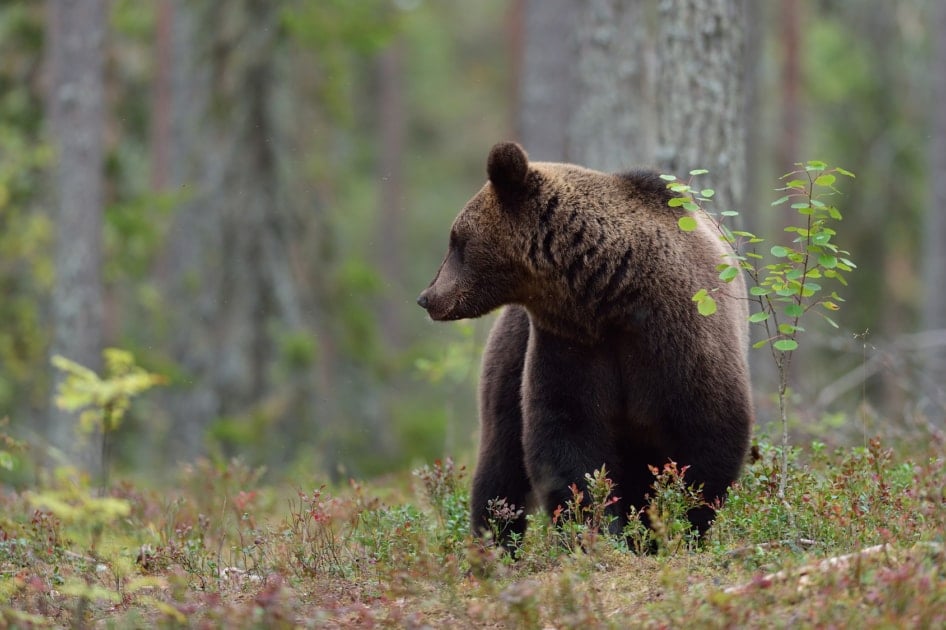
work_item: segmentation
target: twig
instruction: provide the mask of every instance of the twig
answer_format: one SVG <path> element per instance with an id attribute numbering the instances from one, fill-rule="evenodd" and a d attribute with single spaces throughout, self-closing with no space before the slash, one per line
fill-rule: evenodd
<path id="1" fill-rule="evenodd" d="M 817 541 L 805 538 L 792 539 L 777 541 L 773 541 L 751 545 L 734 549 L 725 553 L 726 557 L 741 557 L 755 552 L 759 550 L 764 550 L 788 547 L 803 547 L 808 548 L 818 545 Z"/>
<path id="2" fill-rule="evenodd" d="M 855 562 L 863 559 L 881 554 L 887 554 L 895 549 L 891 544 L 882 544 L 863 549 L 859 551 L 839 556 L 832 557 L 791 570 L 782 570 L 777 572 L 755 577 L 751 581 L 724 589 L 724 593 L 739 595 L 755 590 L 771 587 L 774 583 L 797 580 L 797 590 L 802 590 L 812 585 L 812 579 L 815 575 L 822 574 L 832 571 L 841 571 L 846 569 Z M 924 547 L 930 551 L 940 552 L 944 549 L 942 543 L 929 542 L 916 544 L 913 548 Z"/>

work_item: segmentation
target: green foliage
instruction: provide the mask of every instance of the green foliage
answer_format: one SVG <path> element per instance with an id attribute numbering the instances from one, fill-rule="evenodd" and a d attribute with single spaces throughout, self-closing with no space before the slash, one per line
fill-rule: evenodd
<path id="1" fill-rule="evenodd" d="M 782 465 L 788 467 L 788 428 L 787 397 L 790 365 L 794 351 L 799 348 L 798 335 L 805 331 L 800 322 L 809 311 L 814 311 L 834 327 L 839 327 L 826 312 L 836 312 L 843 299 L 834 291 L 827 295 L 821 283 L 834 282 L 847 287 L 846 275 L 857 266 L 848 258 L 850 252 L 840 249 L 833 240 L 837 233 L 833 226 L 842 219 L 840 210 L 824 200 L 839 191 L 834 187 L 838 175 L 854 179 L 854 174 L 840 167 L 830 167 L 822 160 L 795 164 L 799 168 L 782 176 L 785 185 L 775 190 L 785 193 L 771 204 L 776 207 L 788 203 L 800 219 L 799 224 L 786 227 L 785 232 L 795 235 L 789 245 L 774 244 L 769 247 L 769 262 L 759 251 L 766 239 L 744 230 L 732 230 L 723 223 L 724 219 L 739 215 L 734 211 L 724 211 L 714 222 L 722 239 L 733 249 L 717 267 L 720 279 L 728 284 L 744 273 L 750 278 L 749 298 L 757 310 L 749 316 L 748 321 L 763 326 L 767 336 L 752 347 L 769 346 L 779 377 L 778 400 L 782 426 Z M 667 203 L 672 207 L 681 207 L 689 213 L 683 217 L 691 220 L 679 226 L 685 231 L 692 231 L 697 226 L 693 214 L 700 213 L 713 217 L 704 207 L 714 194 L 713 189 L 693 187 L 693 177 L 707 173 L 704 169 L 690 170 L 690 179 L 684 183 L 672 175 L 661 175 L 676 196 Z M 711 294 L 722 289 L 700 289 L 692 298 L 702 316 L 710 316 L 716 312 L 716 304 Z M 779 494 L 784 497 L 786 487 L 782 485 Z M 783 470 L 782 483 L 787 479 L 787 472 Z"/>
<path id="2" fill-rule="evenodd" d="M 35 206 L 35 199 L 51 157 L 47 146 L 35 143 L 18 128 L 5 124 L 0 109 L 0 253 L 0 291 L 5 297 L 0 303 L 0 388 L 0 412 L 11 412 L 18 406 L 37 403 L 44 397 L 47 380 L 42 376 L 48 345 L 42 322 L 42 296 L 52 288 L 53 274 L 50 252 L 53 231 L 50 219 Z"/>
<path id="3" fill-rule="evenodd" d="M 62 409 L 70 411 L 81 411 L 79 418 L 79 429 L 85 433 L 99 432 L 106 433 L 116 431 L 130 406 L 132 398 L 166 381 L 163 376 L 150 373 L 136 365 L 132 353 L 116 348 L 108 348 L 103 351 L 105 366 L 104 378 L 80 364 L 58 355 L 52 357 L 52 364 L 66 375 L 57 393 L 56 404 Z"/>
<path id="4" fill-rule="evenodd" d="M 845 275 L 855 269 L 848 252 L 840 249 L 833 240 L 837 233 L 832 224 L 843 218 L 836 206 L 825 203 L 824 198 L 838 192 L 834 185 L 838 175 L 854 178 L 853 174 L 840 167 L 830 168 L 823 161 L 797 163 L 798 169 L 782 176 L 787 183 L 776 190 L 785 193 L 771 205 L 778 206 L 789 202 L 801 220 L 800 225 L 786 227 L 785 232 L 795 235 L 790 245 L 772 245 L 769 250 L 772 260 L 767 263 L 758 250 L 765 239 L 743 230 L 731 230 L 720 221 L 739 214 L 733 211 L 723 213 L 717 223 L 722 238 L 734 248 L 734 254 L 718 265 L 719 278 L 728 284 L 744 272 L 751 279 L 750 295 L 757 308 L 748 321 L 763 325 L 768 335 L 755 346 L 769 345 L 780 353 L 790 353 L 798 347 L 797 334 L 805 331 L 800 325 L 801 318 L 812 309 L 836 329 L 837 325 L 824 311 L 836 311 L 843 300 L 835 291 L 826 296 L 821 283 L 827 279 L 847 286 Z M 703 205 L 715 194 L 712 189 L 694 187 L 692 178 L 707 171 L 699 169 L 691 172 L 688 182 L 682 182 L 670 175 L 663 175 L 669 189 L 679 195 L 668 202 L 671 207 L 683 207 L 689 214 L 681 218 L 681 229 L 692 232 L 696 227 L 695 212 L 709 213 Z M 699 290 L 692 298 L 702 315 L 712 315 L 716 309 L 711 297 L 716 288 Z"/>
<path id="5" fill-rule="evenodd" d="M 55 401 L 59 408 L 69 411 L 81 411 L 77 428 L 82 435 L 101 434 L 102 467 L 100 480 L 103 491 L 108 485 L 112 441 L 114 433 L 118 431 L 134 397 L 166 381 L 163 376 L 150 373 L 137 365 L 131 353 L 115 348 L 108 348 L 103 351 L 105 376 L 101 377 L 91 370 L 60 355 L 53 356 L 51 360 L 54 367 L 64 373 L 65 377 L 59 386 Z"/>
<path id="6" fill-rule="evenodd" d="M 646 511 L 651 528 L 643 536 L 634 541 L 639 549 L 647 549 L 648 538 L 654 543 L 661 554 L 674 554 L 684 551 L 695 549 L 698 539 L 698 533 L 692 526 L 688 518 L 689 511 L 706 505 L 699 490 L 689 485 L 684 478 L 688 466 L 679 467 L 676 462 L 669 461 L 660 468 L 649 466 L 654 478 L 652 497 Z M 641 528 L 631 528 L 639 533 Z"/>
<path id="7" fill-rule="evenodd" d="M 436 460 L 432 466 L 426 465 L 413 471 L 414 477 L 420 481 L 424 497 L 434 512 L 438 526 L 436 539 L 444 553 L 455 553 L 460 550 L 469 533 L 469 498 L 464 480 L 466 467 L 456 465 L 451 457 L 443 460 Z"/>

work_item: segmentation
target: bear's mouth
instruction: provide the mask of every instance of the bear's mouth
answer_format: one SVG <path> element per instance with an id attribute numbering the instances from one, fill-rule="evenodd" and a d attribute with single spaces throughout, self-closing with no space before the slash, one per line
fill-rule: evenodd
<path id="1" fill-rule="evenodd" d="M 434 321 L 453 321 L 461 319 L 465 316 L 458 310 L 459 301 L 455 300 L 448 302 L 443 299 L 437 299 L 437 296 L 432 297 L 425 292 L 417 300 L 418 304 L 427 311 L 429 317 Z"/>
<path id="2" fill-rule="evenodd" d="M 445 308 L 438 305 L 431 305 L 426 309 L 429 317 L 434 321 L 454 321 L 462 318 L 463 317 L 456 312 L 455 305 L 451 305 Z"/>

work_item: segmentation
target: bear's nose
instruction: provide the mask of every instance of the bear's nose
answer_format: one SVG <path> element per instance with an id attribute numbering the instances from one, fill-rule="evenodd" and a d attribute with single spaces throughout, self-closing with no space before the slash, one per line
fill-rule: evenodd
<path id="1" fill-rule="evenodd" d="M 425 292 L 421 293 L 417 299 L 417 304 L 423 308 L 427 309 L 429 305 L 429 300 Z"/>

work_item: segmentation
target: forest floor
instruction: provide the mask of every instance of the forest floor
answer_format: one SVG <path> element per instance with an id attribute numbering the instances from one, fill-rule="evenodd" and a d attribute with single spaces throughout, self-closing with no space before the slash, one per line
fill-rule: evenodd
<path id="1" fill-rule="evenodd" d="M 172 489 L 144 489 L 126 481 L 114 483 L 104 496 L 63 474 L 29 490 L 0 489 L 0 627 L 143 627 L 314 628 L 373 627 L 422 628 L 850 627 L 946 627 L 946 464 L 941 443 L 906 458 L 873 440 L 868 446 L 829 451 L 819 443 L 793 452 L 783 499 L 779 497 L 779 450 L 765 444 L 729 496 L 705 542 L 696 544 L 682 518 L 693 501 L 674 466 L 655 471 L 655 501 L 649 514 L 655 530 L 644 530 L 635 520 L 620 539 L 596 534 L 607 493 L 595 493 L 589 507 L 562 512 L 553 526 L 546 517 L 530 516 L 530 529 L 512 557 L 468 536 L 466 469 L 447 459 L 398 477 L 335 488 L 295 488 L 262 484 L 260 472 L 236 462 L 187 466 Z M 500 504 L 495 511 L 497 529 L 515 510 Z M 599 477 L 591 487 L 608 490 L 607 482 Z"/>

